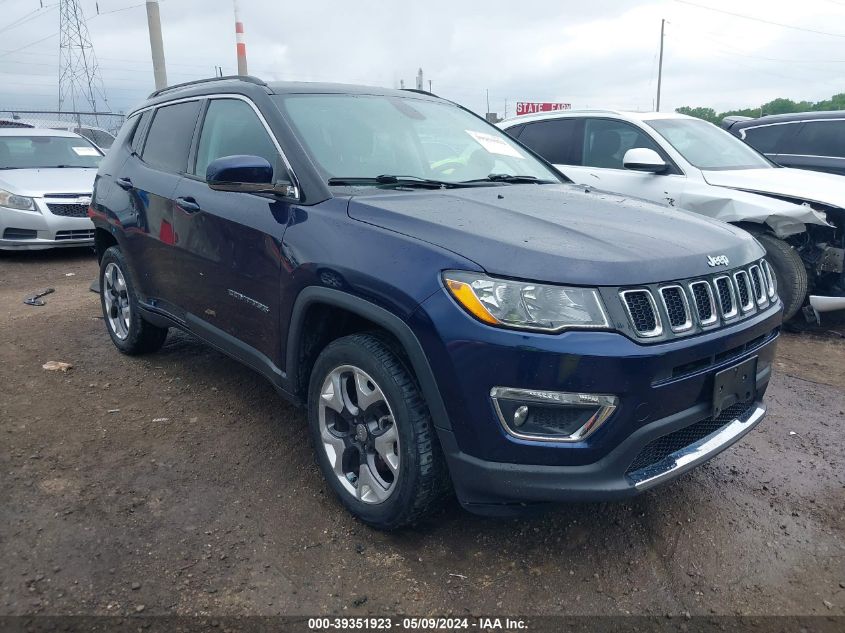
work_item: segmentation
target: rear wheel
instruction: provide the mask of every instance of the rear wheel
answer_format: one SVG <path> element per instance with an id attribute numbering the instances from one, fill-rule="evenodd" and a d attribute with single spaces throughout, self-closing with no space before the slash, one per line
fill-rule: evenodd
<path id="1" fill-rule="evenodd" d="M 778 294 L 784 305 L 784 321 L 789 320 L 798 313 L 805 301 L 808 289 L 808 276 L 805 266 L 798 253 L 787 243 L 769 234 L 760 233 L 754 235 L 766 250 L 766 257 L 772 268 L 776 278 Z"/>
<path id="2" fill-rule="evenodd" d="M 364 522 L 381 529 L 393 529 L 418 521 L 436 508 L 449 490 L 448 476 L 429 412 L 408 369 L 386 342 L 376 335 L 356 334 L 333 341 L 319 356 L 312 372 L 309 389 L 309 424 L 317 461 L 326 480 L 347 509 Z"/>
<path id="3" fill-rule="evenodd" d="M 114 344 L 121 352 L 132 355 L 154 352 L 161 348 L 167 336 L 168 329 L 155 326 L 143 319 L 138 306 L 135 291 L 124 256 L 118 246 L 112 246 L 104 252 L 100 266 L 100 294 L 102 310 L 108 333 Z"/>

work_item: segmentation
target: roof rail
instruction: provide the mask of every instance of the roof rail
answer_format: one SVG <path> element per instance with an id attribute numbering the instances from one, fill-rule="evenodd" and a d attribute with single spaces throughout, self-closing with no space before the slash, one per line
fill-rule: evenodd
<path id="1" fill-rule="evenodd" d="M 148 97 L 148 99 L 158 96 L 166 92 L 177 89 L 186 87 L 210 82 L 230 80 L 238 80 L 262 86 L 267 86 L 266 82 L 256 77 L 247 75 L 232 75 L 207 78 L 171 85 L 153 92 Z"/>

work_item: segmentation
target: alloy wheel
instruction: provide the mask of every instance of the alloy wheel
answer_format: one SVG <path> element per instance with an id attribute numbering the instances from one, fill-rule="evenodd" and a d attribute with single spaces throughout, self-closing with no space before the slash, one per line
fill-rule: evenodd
<path id="1" fill-rule="evenodd" d="M 318 409 L 320 435 L 322 447 L 335 474 L 345 490 L 360 501 L 370 504 L 379 504 L 387 500 L 396 488 L 400 469 L 399 437 L 393 413 L 381 388 L 368 374 L 353 365 L 342 365 L 332 370 L 326 377 L 321 388 Z"/>
<path id="2" fill-rule="evenodd" d="M 103 285 L 102 292 L 105 308 L 105 314 L 111 331 L 121 340 L 125 340 L 129 333 L 131 314 L 131 310 L 125 278 L 119 267 L 113 262 L 108 262 L 103 275 Z"/>

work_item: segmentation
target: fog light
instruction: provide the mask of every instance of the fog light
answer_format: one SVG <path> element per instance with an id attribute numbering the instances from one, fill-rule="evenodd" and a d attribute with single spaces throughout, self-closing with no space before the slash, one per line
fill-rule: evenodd
<path id="1" fill-rule="evenodd" d="M 574 442 L 581 441 L 596 431 L 611 415 L 617 406 L 618 397 L 607 395 L 545 391 L 497 387 L 491 389 L 491 396 L 500 421 L 507 432 L 516 437 L 541 441 Z"/>

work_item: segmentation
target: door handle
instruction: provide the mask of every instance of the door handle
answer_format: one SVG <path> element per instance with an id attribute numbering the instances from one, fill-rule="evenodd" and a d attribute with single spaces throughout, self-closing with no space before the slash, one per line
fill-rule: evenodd
<path id="1" fill-rule="evenodd" d="M 192 213 L 200 210 L 200 206 L 193 197 L 179 197 L 174 201 L 180 208 L 189 213 Z"/>
<path id="2" fill-rule="evenodd" d="M 133 188 L 133 185 L 131 179 L 127 177 L 122 178 L 118 178 L 116 182 L 118 186 L 125 190 L 129 190 Z"/>

